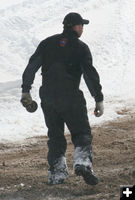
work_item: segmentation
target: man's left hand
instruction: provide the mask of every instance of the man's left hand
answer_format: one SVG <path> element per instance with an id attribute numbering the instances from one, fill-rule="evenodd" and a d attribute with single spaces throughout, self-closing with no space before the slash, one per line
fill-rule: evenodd
<path id="1" fill-rule="evenodd" d="M 104 108 L 103 101 L 99 102 L 96 102 L 94 113 L 94 115 L 97 117 L 101 117 L 99 116 L 103 115 L 104 111 Z"/>

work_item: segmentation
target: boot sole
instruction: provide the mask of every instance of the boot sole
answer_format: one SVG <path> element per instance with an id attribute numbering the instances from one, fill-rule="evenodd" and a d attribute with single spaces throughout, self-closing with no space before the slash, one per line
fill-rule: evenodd
<path id="1" fill-rule="evenodd" d="M 57 179 L 59 178 L 55 179 L 57 178 L 53 179 L 55 178 L 50 178 L 48 181 L 48 185 L 52 185 L 63 184 L 64 182 L 68 177 L 68 171 L 67 173 L 63 178 Z"/>
<path id="2" fill-rule="evenodd" d="M 61 180 L 57 182 L 53 182 L 52 180 L 52 182 L 48 182 L 48 185 L 54 185 L 63 184 L 65 180 L 66 179 L 62 180 Z"/>
<path id="3" fill-rule="evenodd" d="M 95 185 L 99 183 L 97 182 L 99 182 L 97 177 L 96 176 L 91 173 L 93 172 L 91 172 L 87 170 L 86 170 L 85 166 L 81 165 L 79 165 L 75 167 L 75 174 L 78 176 L 82 176 L 85 182 L 90 185 Z"/>

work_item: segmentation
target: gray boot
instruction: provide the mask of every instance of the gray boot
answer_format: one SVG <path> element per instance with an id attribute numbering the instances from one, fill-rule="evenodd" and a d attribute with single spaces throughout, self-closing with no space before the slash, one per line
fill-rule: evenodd
<path id="1" fill-rule="evenodd" d="M 98 182 L 98 178 L 95 176 L 92 165 L 92 152 L 90 148 L 90 146 L 85 146 L 87 147 L 77 147 L 75 148 L 74 161 L 73 165 L 74 171 L 77 176 L 82 176 L 84 180 L 87 184 L 94 185 L 96 185 Z"/>
<path id="2" fill-rule="evenodd" d="M 68 170 L 66 162 L 66 158 L 63 156 L 59 158 L 55 161 L 57 162 L 52 166 L 54 167 L 50 167 L 50 169 L 48 171 L 48 184 L 53 185 L 58 184 L 62 184 L 64 181 L 68 176 Z"/>

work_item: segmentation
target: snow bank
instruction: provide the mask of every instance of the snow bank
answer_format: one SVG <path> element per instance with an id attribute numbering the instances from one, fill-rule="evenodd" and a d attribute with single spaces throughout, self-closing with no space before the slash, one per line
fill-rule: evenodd
<path id="1" fill-rule="evenodd" d="M 1 45 L 0 54 L 0 90 L 1 94 L 0 99 L 0 137 L 1 141 L 16 141 L 37 135 L 43 135 L 47 133 L 47 128 L 45 127 L 42 112 L 40 108 L 40 101 L 38 95 L 38 89 L 41 84 L 41 80 L 40 69 L 37 75 L 33 86 L 32 93 L 33 98 L 39 103 L 39 110 L 33 114 L 27 112 L 20 104 L 21 88 L 21 77 L 29 58 L 41 40 L 53 34 L 62 32 L 62 22 L 63 18 L 67 13 L 72 11 L 79 12 L 84 18 L 88 18 L 90 20 L 90 24 L 84 27 L 84 32 L 81 39 L 89 45 L 93 56 L 93 62 L 100 75 L 105 97 L 105 113 L 103 117 L 99 118 L 95 118 L 93 114 L 94 106 L 94 101 L 91 97 L 83 80 L 81 84 L 81 89 L 83 89 L 87 102 L 89 119 L 91 124 L 92 125 L 104 122 L 118 117 L 118 111 L 125 109 L 129 111 L 129 112 L 134 110 L 134 101 L 135 97 L 134 93 L 135 89 L 135 81 L 134 76 L 135 72 L 134 65 L 135 47 L 134 43 L 135 33 L 135 15 L 134 10 L 135 4 L 135 0 L 125 0 L 121 1 L 117 0 L 64 0 L 66 1 L 58 0 L 11 0 L 10 1 L 5 0 L 4 2 L 0 2 L 0 41 Z"/>

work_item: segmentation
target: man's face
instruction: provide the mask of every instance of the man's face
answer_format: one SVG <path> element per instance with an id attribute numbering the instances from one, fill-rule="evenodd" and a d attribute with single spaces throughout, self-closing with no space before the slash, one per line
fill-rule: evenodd
<path id="1" fill-rule="evenodd" d="M 79 37 L 82 35 L 83 31 L 83 25 L 81 24 L 79 25 L 75 25 L 73 28 L 74 31 L 76 31 Z"/>

